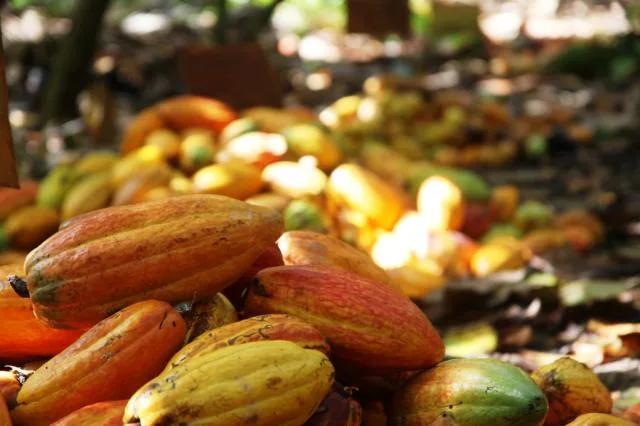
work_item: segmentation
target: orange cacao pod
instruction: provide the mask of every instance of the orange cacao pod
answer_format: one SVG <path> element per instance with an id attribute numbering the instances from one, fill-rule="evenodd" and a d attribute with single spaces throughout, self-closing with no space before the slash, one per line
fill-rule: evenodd
<path id="1" fill-rule="evenodd" d="M 184 319 L 168 304 L 160 301 L 150 300 L 131 305 L 97 324 L 65 350 L 50 360 L 29 377 L 17 395 L 17 405 L 12 412 L 14 424 L 29 426 L 49 425 L 74 411 L 92 403 L 129 398 L 138 388 L 161 372 L 166 363 L 183 342 L 185 331 Z"/>

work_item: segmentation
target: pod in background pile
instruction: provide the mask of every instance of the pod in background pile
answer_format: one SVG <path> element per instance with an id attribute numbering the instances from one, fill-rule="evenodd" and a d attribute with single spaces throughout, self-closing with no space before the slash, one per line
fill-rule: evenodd
<path id="1" fill-rule="evenodd" d="M 29 180 L 20 182 L 20 189 L 8 188 L 0 188 L 0 221 L 2 221 L 8 217 L 11 213 L 19 209 L 32 203 L 35 199 L 38 192 L 38 184 L 34 181 Z"/>
<path id="2" fill-rule="evenodd" d="M 46 363 L 29 377 L 17 395 L 17 407 L 12 410 L 12 419 L 17 426 L 46 426 L 76 410 L 96 402 L 128 399 L 137 389 L 161 371 L 171 356 L 182 344 L 185 332 L 184 320 L 168 303 L 148 300 L 127 307 L 101 322 L 87 332 L 72 345 Z"/>
<path id="3" fill-rule="evenodd" d="M 167 370 L 138 390 L 128 403 L 123 418 L 123 422 L 138 422 L 146 426 L 170 425 L 197 423 L 212 426 L 225 426 L 237 424 L 252 424 L 264 426 L 299 426 L 312 416 L 316 408 L 331 389 L 334 379 L 334 369 L 328 358 L 319 351 L 305 349 L 291 342 L 281 341 L 262 341 L 227 347 L 189 359 L 182 365 Z"/>
<path id="4" fill-rule="evenodd" d="M 34 205 L 21 208 L 10 215 L 7 219 L 4 225 L 4 230 L 9 240 L 11 246 L 18 249 L 29 250 L 43 242 L 46 238 L 55 233 L 58 228 L 60 219 L 57 211 L 53 208 L 37 206 Z"/>
<path id="5" fill-rule="evenodd" d="M 394 396 L 393 407 L 389 420 L 389 426 L 420 426 L 437 424 L 463 426 L 538 426 L 544 418 L 548 408 L 544 394 L 528 376 L 525 372 L 512 365 L 494 359 L 456 359 L 441 363 L 417 376 L 408 383 Z"/>
<path id="6" fill-rule="evenodd" d="M 111 196 L 113 192 L 111 184 L 111 172 L 101 172 L 85 177 L 73 186 L 65 197 L 62 206 L 62 220 L 66 220 L 72 217 L 108 206 Z"/>
<path id="7" fill-rule="evenodd" d="M 255 167 L 238 161 L 227 162 L 229 163 L 211 165 L 198 170 L 193 177 L 193 188 L 195 192 L 222 195 L 238 199 L 245 199 L 257 194 L 261 190 L 263 183 L 261 180 L 261 170 Z"/>
<path id="8" fill-rule="evenodd" d="M 128 206 L 111 207 L 83 215 L 68 221 L 57 234 L 29 254 L 25 262 L 28 285 L 36 316 L 45 323 L 58 328 L 89 327 L 122 307 L 141 300 L 154 299 L 176 302 L 203 298 L 215 294 L 235 281 L 282 232 L 282 220 L 277 212 L 225 197 L 206 195 L 190 195 Z"/>
<path id="9" fill-rule="evenodd" d="M 339 366 L 361 373 L 383 374 L 389 372 L 426 368 L 434 365 L 444 357 L 444 345 L 428 319 L 409 299 L 390 288 L 354 273 L 337 268 L 321 265 L 269 267 L 259 272 L 250 288 L 244 312 L 250 315 L 272 313 L 283 313 L 297 316 L 315 326 L 330 341 L 333 357 Z"/>
<path id="10" fill-rule="evenodd" d="M 371 172 L 355 164 L 343 164 L 335 169 L 329 177 L 327 193 L 334 202 L 339 205 L 344 205 L 350 209 L 360 212 L 380 227 L 390 230 L 406 209 L 407 203 L 404 194 Z"/>

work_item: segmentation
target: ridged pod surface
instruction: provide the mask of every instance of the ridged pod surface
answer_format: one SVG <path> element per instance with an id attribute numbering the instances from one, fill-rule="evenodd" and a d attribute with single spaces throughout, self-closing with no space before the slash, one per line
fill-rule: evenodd
<path id="1" fill-rule="evenodd" d="M 595 413 L 610 413 L 613 405 L 611 396 L 608 390 L 593 371 L 585 365 L 568 357 L 563 357 L 552 363 L 544 366 L 533 372 L 532 378 L 543 391 L 549 403 L 549 411 L 545 419 L 545 426 L 563 426 L 582 414 Z"/>
<path id="2" fill-rule="evenodd" d="M 355 367 L 356 371 L 378 374 L 395 371 L 426 368 L 434 365 L 444 357 L 444 346 L 437 332 L 432 326 L 428 318 L 409 299 L 390 288 L 348 271 L 323 265 L 269 267 L 258 273 L 250 289 L 244 312 L 251 315 L 271 313 L 283 313 L 297 316 L 315 326 L 330 342 L 333 356 L 342 367 Z"/>
<path id="3" fill-rule="evenodd" d="M 119 401 L 111 401 L 92 404 L 75 411 L 52 424 L 52 426 L 122 426 L 122 419 L 127 400 L 121 400 Z"/>
<path id="4" fill-rule="evenodd" d="M 316 408 L 331 389 L 334 379 L 334 369 L 328 358 L 319 351 L 305 349 L 291 342 L 281 341 L 263 341 L 228 347 L 192 358 L 178 367 L 167 370 L 138 390 L 130 400 L 125 411 L 124 422 L 139 422 L 145 426 L 163 426 L 183 424 L 205 424 L 211 426 L 299 426 L 312 416 Z"/>
<path id="5" fill-rule="evenodd" d="M 72 330 L 61 330 L 48 327 L 41 323 L 33 314 L 31 302 L 28 298 L 21 298 L 13 289 L 6 278 L 11 275 L 22 275 L 23 268 L 21 264 L 0 266 L 0 361 L 17 360 L 36 357 L 55 355 L 74 342 L 83 332 Z"/>
<path id="6" fill-rule="evenodd" d="M 543 393 L 528 376 L 525 372 L 514 366 L 497 360 L 487 359 L 456 359 L 441 363 L 417 376 L 396 393 L 389 421 L 389 426 L 426 426 L 438 424 L 443 425 L 472 426 L 538 426 L 547 412 L 547 403 Z"/>
<path id="7" fill-rule="evenodd" d="M 226 347 L 257 341 L 270 340 L 284 340 L 294 342 L 304 348 L 318 350 L 328 355 L 330 351 L 328 343 L 322 334 L 313 326 L 295 317 L 286 315 L 263 315 L 250 318 L 212 330 L 200 336 L 175 354 L 167 365 L 167 369 L 176 367 L 200 355 Z"/>
<path id="8" fill-rule="evenodd" d="M 203 298 L 215 294 L 235 281 L 269 245 L 273 243 L 282 232 L 282 220 L 278 213 L 226 197 L 207 195 L 191 195 L 128 206 L 113 207 L 79 216 L 65 223 L 60 231 L 30 253 L 25 262 L 28 286 L 36 315 L 43 322 L 58 328 L 88 327 L 123 307 L 141 300 L 154 299 L 176 302 Z"/>
<path id="9" fill-rule="evenodd" d="M 94 326 L 72 345 L 46 363 L 29 377 L 18 394 L 16 408 L 11 412 L 15 425 L 34 426 L 47 425 L 62 418 L 70 413 L 87 405 L 102 401 L 111 401 L 129 398 L 139 387 L 159 373 L 182 343 L 185 335 L 184 319 L 168 304 L 160 301 L 150 300 L 129 306 Z"/>

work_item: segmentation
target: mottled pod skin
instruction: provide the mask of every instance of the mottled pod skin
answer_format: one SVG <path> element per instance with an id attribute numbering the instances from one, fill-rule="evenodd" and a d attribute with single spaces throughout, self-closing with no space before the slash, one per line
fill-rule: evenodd
<path id="1" fill-rule="evenodd" d="M 250 318 L 215 329 L 203 334 L 175 354 L 168 364 L 166 368 L 174 368 L 197 356 L 225 347 L 243 344 L 256 341 L 269 340 L 285 340 L 293 342 L 304 348 L 318 350 L 328 355 L 330 351 L 329 346 L 325 338 L 316 328 L 304 321 L 295 317 L 286 315 L 263 315 Z"/>
<path id="2" fill-rule="evenodd" d="M 249 425 L 272 426 L 299 426 L 312 416 L 317 407 L 330 390 L 334 380 L 334 369 L 328 358 L 319 351 L 305 349 L 292 342 L 282 341 L 261 341 L 223 348 L 190 359 L 176 368 L 168 369 L 138 390 L 130 400 L 125 411 L 124 422 L 138 422 L 145 426 L 164 426 L 186 424 L 205 424 L 209 426 L 240 426 Z"/>
<path id="3" fill-rule="evenodd" d="M 334 358 L 340 367 L 351 368 L 355 371 L 377 375 L 389 372 L 427 368 L 434 365 L 444 357 L 444 346 L 437 332 L 432 326 L 428 318 L 409 299 L 390 288 L 348 271 L 323 265 L 270 267 L 258 273 L 248 295 L 245 312 L 252 315 L 271 313 L 283 313 L 297 316 L 315 326 L 329 340 Z"/>
<path id="4" fill-rule="evenodd" d="M 544 366 L 533 372 L 532 378 L 544 392 L 549 403 L 549 411 L 545 419 L 545 425 L 552 426 L 563 426 L 582 414 L 595 413 L 610 413 L 612 409 L 612 399 L 608 390 L 593 371 L 585 365 L 568 357 L 563 357 L 552 363 Z"/>
<path id="5" fill-rule="evenodd" d="M 113 401 L 129 398 L 139 387 L 159 373 L 182 343 L 185 335 L 185 323 L 181 316 L 166 302 L 150 300 L 129 306 L 97 324 L 65 350 L 47 362 L 29 377 L 18 393 L 17 404 L 11 414 L 16 426 L 45 426 L 87 405 L 102 401 Z"/>
<path id="6" fill-rule="evenodd" d="M 234 282 L 281 233 L 283 226 L 281 216 L 275 211 L 250 205 L 227 197 L 208 195 L 190 195 L 128 206 L 111 207 L 76 217 L 62 225 L 61 230 L 29 254 L 25 262 L 28 285 L 36 316 L 48 325 L 59 328 L 80 328 L 90 326 L 123 307 L 142 300 L 153 299 L 175 302 L 197 300 L 213 295 Z"/>
<path id="7" fill-rule="evenodd" d="M 122 426 L 122 419 L 127 400 L 121 400 L 119 401 L 112 401 L 95 403 L 77 410 L 52 424 L 51 426 Z"/>
<path id="8" fill-rule="evenodd" d="M 389 421 L 389 426 L 425 426 L 436 425 L 479 426 L 538 426 L 547 412 L 547 404 L 544 395 L 526 373 L 515 366 L 493 359 L 456 359 L 441 363 L 415 377 L 395 394 Z"/>

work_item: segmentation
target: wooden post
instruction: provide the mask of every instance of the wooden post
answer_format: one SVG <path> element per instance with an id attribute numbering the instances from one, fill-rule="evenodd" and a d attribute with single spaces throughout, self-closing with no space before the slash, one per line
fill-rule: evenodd
<path id="1" fill-rule="evenodd" d="M 186 88 L 186 92 L 190 94 L 216 98 L 238 109 L 260 106 L 280 107 L 282 103 L 282 88 L 277 74 L 269 62 L 266 55 L 257 43 L 210 46 L 189 46 L 180 54 L 180 68 L 181 76 Z"/>
<path id="2" fill-rule="evenodd" d="M 9 121 L 8 100 L 8 93 L 5 74 L 4 52 L 1 41 L 0 43 L 0 186 L 18 187 L 19 183 L 17 169 L 17 165 L 13 146 L 12 133 Z M 0 40 L 2 39 L 0 30 Z"/>
<path id="3" fill-rule="evenodd" d="M 402 36 L 409 36 L 411 31 L 410 24 L 410 12 L 408 0 L 347 0 L 348 16 L 348 31 L 351 33 L 363 33 L 375 36 L 385 36 L 391 34 L 398 34 Z"/>

